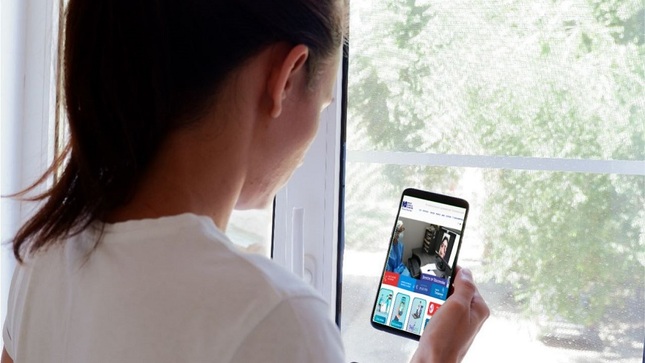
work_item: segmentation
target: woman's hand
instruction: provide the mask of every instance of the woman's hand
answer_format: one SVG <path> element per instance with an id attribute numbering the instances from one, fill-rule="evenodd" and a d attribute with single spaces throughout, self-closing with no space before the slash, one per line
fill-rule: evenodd
<path id="1" fill-rule="evenodd" d="M 436 362 L 447 363 L 460 362 L 465 355 L 483 324 L 490 314 L 489 308 L 479 293 L 469 270 L 457 268 L 454 283 L 454 292 L 432 317 L 419 342 L 419 346 L 412 359 L 414 363 Z"/>

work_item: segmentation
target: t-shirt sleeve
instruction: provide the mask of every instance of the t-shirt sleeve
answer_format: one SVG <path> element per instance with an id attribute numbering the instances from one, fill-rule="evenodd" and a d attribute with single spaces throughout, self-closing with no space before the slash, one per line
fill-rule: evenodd
<path id="1" fill-rule="evenodd" d="M 318 298 L 307 296 L 303 297 L 292 297 L 282 301 L 257 325 L 243 341 L 232 359 L 231 363 L 266 362 L 295 362 L 326 363 L 345 362 L 344 351 L 339 331 L 337 327 L 328 315 L 328 307 L 325 302 Z"/>

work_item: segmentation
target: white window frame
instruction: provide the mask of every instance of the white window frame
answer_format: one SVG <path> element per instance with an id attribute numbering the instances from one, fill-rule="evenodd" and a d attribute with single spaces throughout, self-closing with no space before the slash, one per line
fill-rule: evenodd
<path id="1" fill-rule="evenodd" d="M 457 155 L 408 152 L 375 151 L 347 151 L 347 161 L 352 162 L 441 167 L 468 167 L 484 169 L 495 169 L 541 171 L 586 173 L 591 174 L 609 174 L 645 176 L 645 161 L 639 160 L 602 160 L 528 157 L 500 156 Z"/>
<path id="2" fill-rule="evenodd" d="M 305 158 L 303 165 L 297 169 L 287 185 L 276 194 L 274 217 L 273 257 L 275 261 L 294 273 L 302 277 L 321 293 L 329 306 L 331 319 L 335 319 L 338 279 L 339 214 L 340 210 L 339 198 L 340 188 L 341 154 L 342 83 L 343 67 L 339 66 L 333 101 L 322 113 L 318 132 Z"/>
<path id="3" fill-rule="evenodd" d="M 53 156 L 53 132 L 55 108 L 56 68 L 58 29 L 58 2 L 54 0 L 3 0 L 0 6 L 0 21 L 2 25 L 0 32 L 0 181 L 0 195 L 7 195 L 18 192 L 34 183 L 50 163 Z M 0 241 L 5 242 L 15 234 L 20 226 L 33 213 L 34 207 L 3 197 L 0 203 Z M 6 314 L 6 305 L 11 276 L 15 265 L 15 261 L 10 245 L 3 245 L 0 249 L 1 266 L 0 275 L 0 288 L 2 300 L 0 306 L 2 322 Z M 40 187 L 35 192 L 44 190 Z"/>

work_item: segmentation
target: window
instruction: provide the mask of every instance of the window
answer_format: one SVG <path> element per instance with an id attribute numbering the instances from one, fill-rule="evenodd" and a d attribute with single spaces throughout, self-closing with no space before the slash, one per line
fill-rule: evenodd
<path id="1" fill-rule="evenodd" d="M 351 3 L 348 80 L 346 193 L 345 206 L 346 233 L 343 266 L 342 332 L 349 361 L 391 362 L 408 360 L 417 344 L 370 328 L 370 315 L 401 192 L 407 186 L 463 197 L 472 203 L 459 264 L 471 268 L 493 313 L 469 352 L 466 361 L 494 360 L 498 362 L 535 361 L 641 362 L 645 329 L 645 104 L 643 100 L 645 80 L 645 8 L 642 1 L 584 0 L 561 2 L 487 1 L 450 1 L 446 2 L 382 0 Z"/>

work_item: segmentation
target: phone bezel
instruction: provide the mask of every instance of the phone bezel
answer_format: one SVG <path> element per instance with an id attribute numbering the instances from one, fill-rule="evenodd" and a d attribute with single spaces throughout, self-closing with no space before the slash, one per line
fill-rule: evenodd
<path id="1" fill-rule="evenodd" d="M 466 200 L 452 196 L 413 188 L 407 188 L 402 192 L 398 207 L 397 212 L 388 241 L 388 245 L 376 291 L 376 295 L 373 302 L 370 317 L 370 323 L 376 329 L 415 340 L 419 340 L 422 336 L 379 323 L 373 321 L 379 294 L 386 269 L 388 259 L 392 245 L 391 241 L 393 237 L 401 209 L 404 197 L 408 196 L 458 207 L 465 208 L 465 212 L 460 238 L 461 243 L 458 244 L 453 264 L 450 266 L 454 271 L 457 264 L 461 248 L 463 244 L 463 236 L 465 231 L 466 223 L 469 211 L 469 204 Z M 456 273 L 453 273 L 450 277 L 449 286 L 452 287 Z M 447 297 L 451 294 L 450 288 Z"/>

